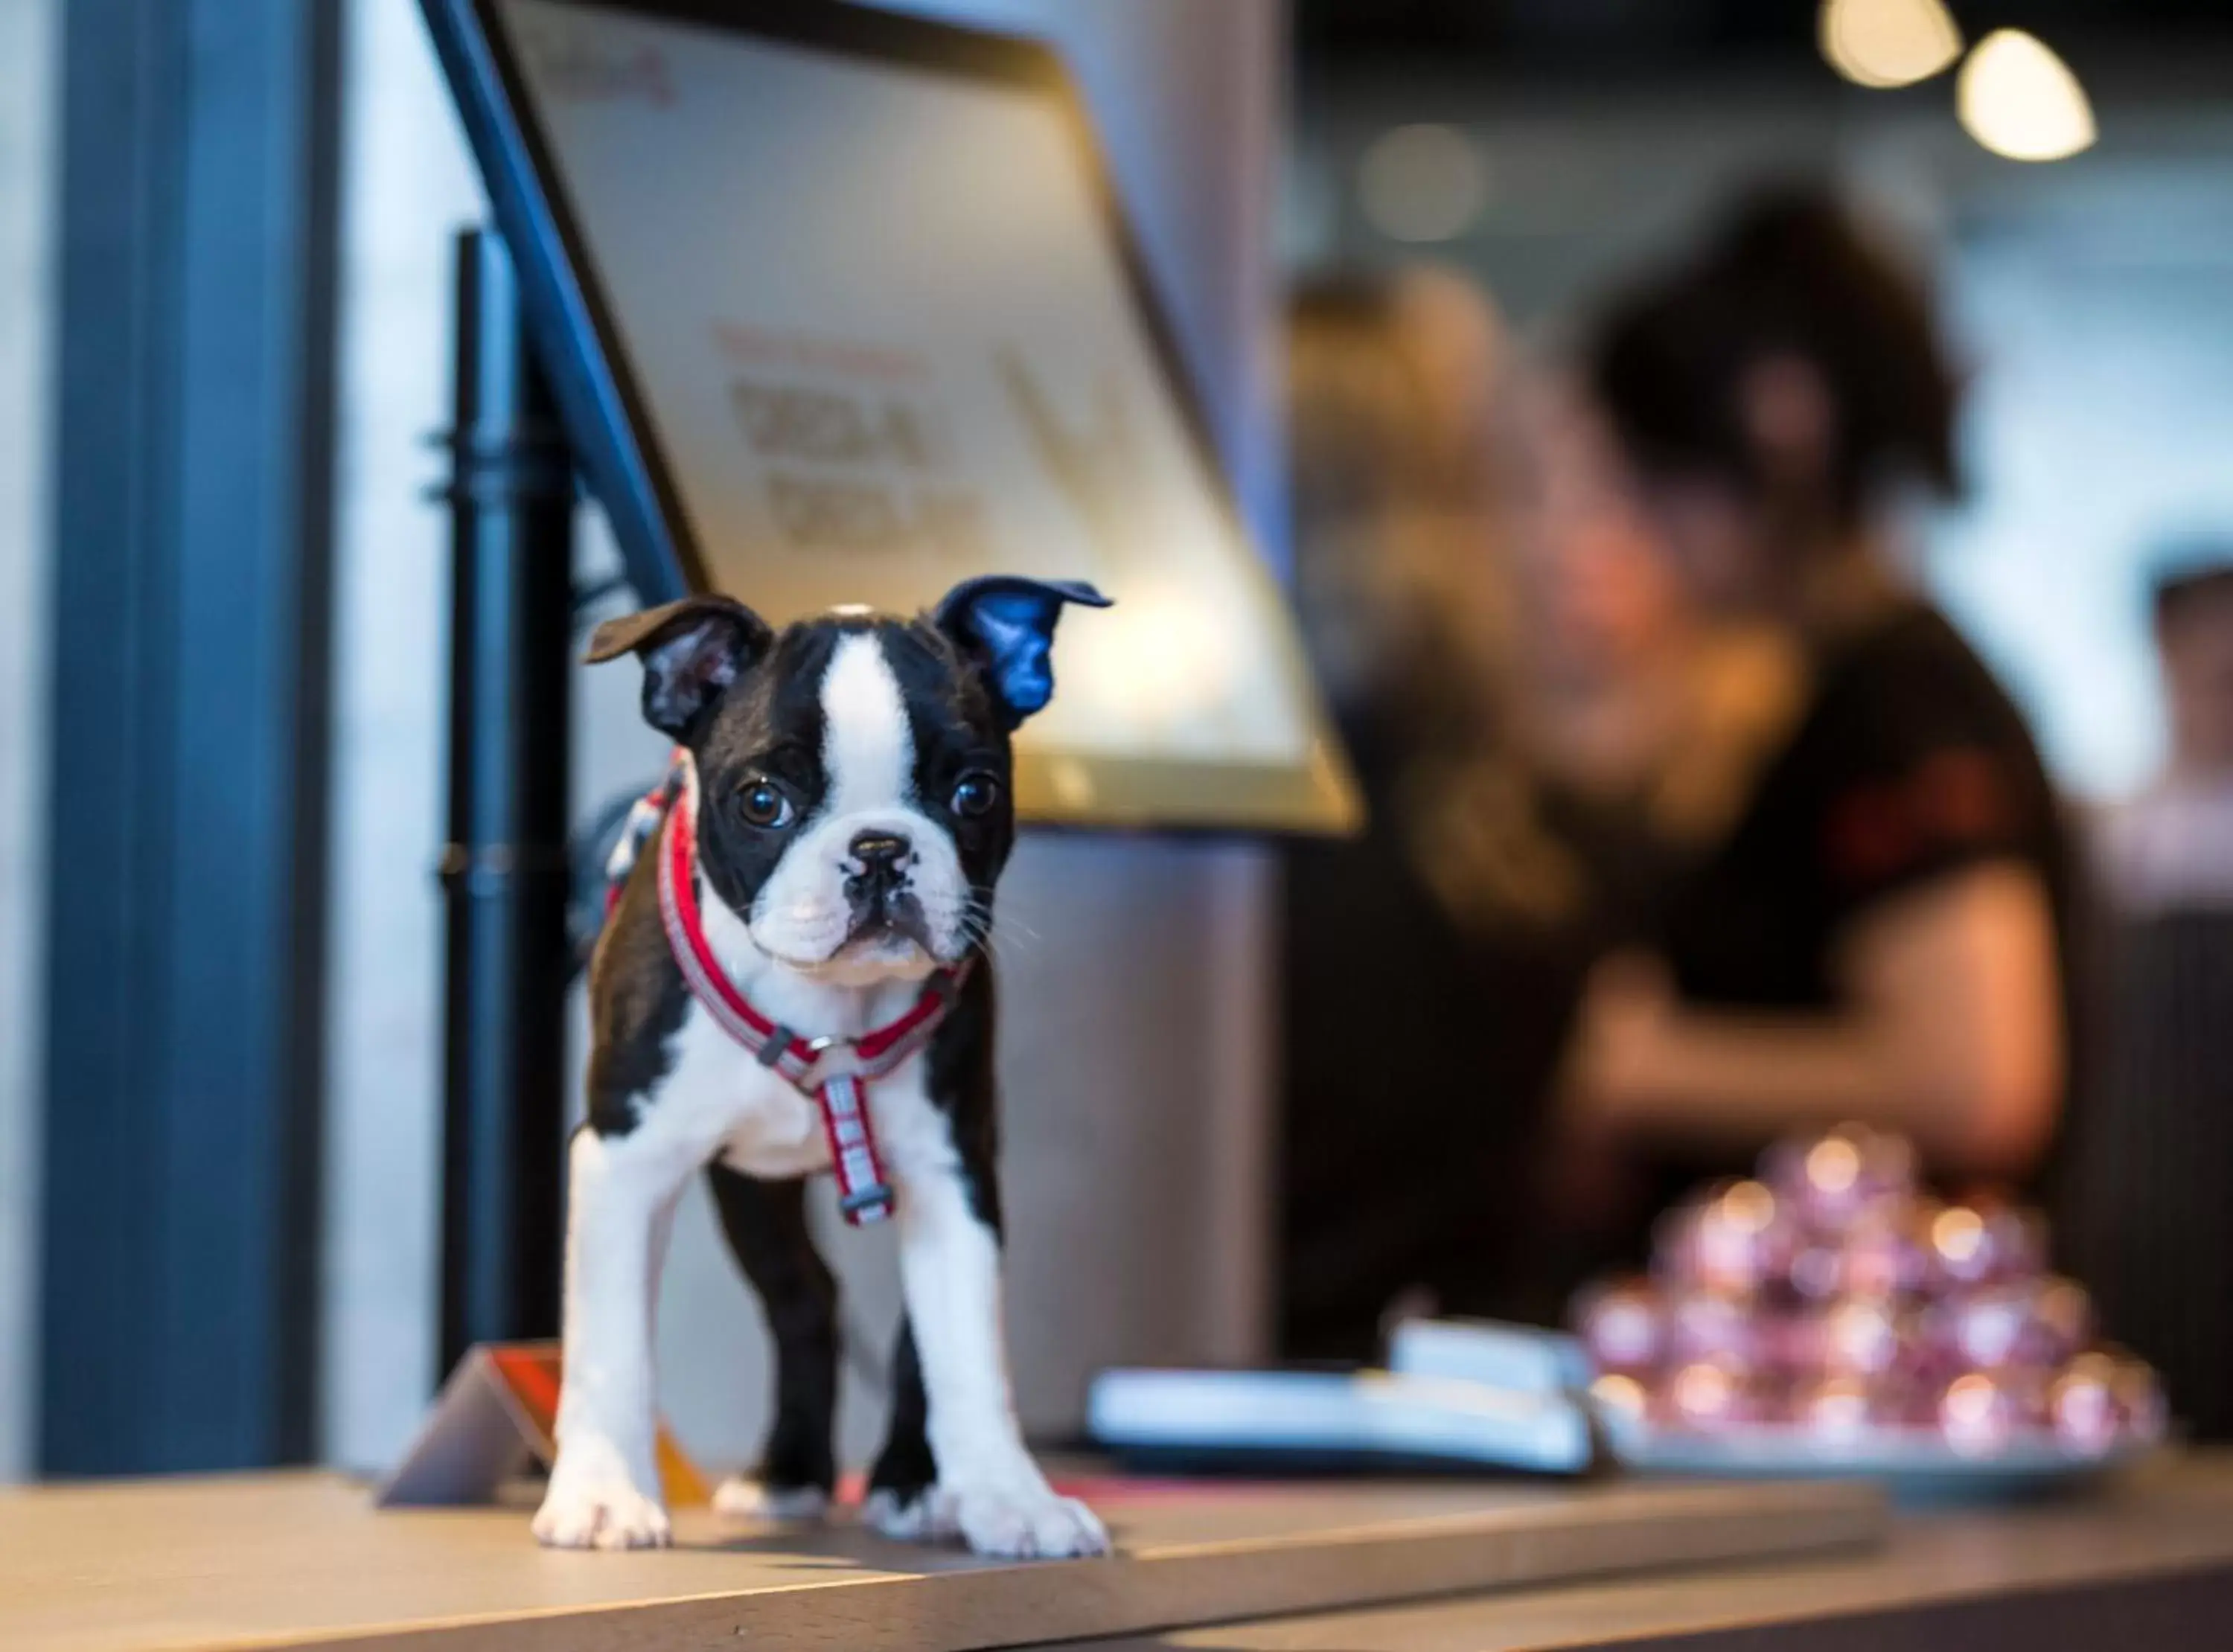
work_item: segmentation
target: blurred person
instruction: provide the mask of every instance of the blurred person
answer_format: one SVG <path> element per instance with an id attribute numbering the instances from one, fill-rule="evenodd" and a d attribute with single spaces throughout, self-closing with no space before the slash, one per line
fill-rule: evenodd
<path id="1" fill-rule="evenodd" d="M 2140 796 L 2105 811 L 2096 843 L 2106 910 L 2099 914 L 2100 966 L 2088 970 L 2093 1005 L 2087 1096 L 2068 1154 L 2069 1260 L 2099 1298 L 2106 1322 L 2158 1367 L 2178 1415 L 2197 1439 L 2233 1440 L 2233 538 L 2177 545 L 2159 558 L 2151 604 L 2171 741 L 2164 770 Z"/>
<path id="2" fill-rule="evenodd" d="M 1496 453 L 1508 364 L 1506 337 L 1486 297 L 1459 276 L 1429 270 L 1384 278 L 1328 278 L 1300 289 L 1291 307 L 1289 409 L 1297 596 L 1305 638 L 1365 791 L 1370 824 L 1358 840 L 1291 844 L 1285 855 L 1279 1337 L 1287 1356 L 1355 1361 L 1375 1356 L 1383 1318 L 1395 1304 L 1475 1314 L 1552 1313 L 1556 1301 L 1531 1295 L 1528 1157 L 1581 973 L 1578 932 L 1587 890 L 1582 860 L 1550 820 L 1519 754 L 1513 683 L 1514 608 L 1505 559 Z"/>
<path id="3" fill-rule="evenodd" d="M 1543 824 L 1519 758 L 1516 625 L 1497 465 L 1511 369 L 1503 328 L 1485 294 L 1463 276 L 1430 265 L 1387 277 L 1329 276 L 1303 287 L 1292 307 L 1289 353 L 1289 417 L 1298 608 L 1305 640 L 1377 817 L 1451 911 L 1518 909 L 1550 920 L 1571 910 L 1579 893 L 1579 868 Z"/>
<path id="4" fill-rule="evenodd" d="M 1664 901 L 1652 950 L 1609 959 L 1595 971 L 1579 1016 L 1560 1115 L 1573 1149 L 1566 1193 L 1595 1201 L 1610 1250 L 1640 1256 L 1644 1220 L 1676 1187 L 1702 1174 L 1741 1174 L 1756 1148 L 1780 1134 L 1852 1119 L 1906 1134 L 1939 1174 L 2026 1180 L 2041 1172 L 2063 1104 L 2068 1033 L 2068 857 L 2056 801 L 2024 720 L 1969 646 L 1903 579 L 1892 517 L 1907 492 L 1958 493 L 1953 426 L 1960 393 L 1924 289 L 1828 197 L 1787 188 L 1743 204 L 1696 259 L 1633 290 L 1605 315 L 1588 351 L 1588 380 L 1633 477 L 1635 501 L 1691 601 L 1709 613 L 1779 632 L 1805 669 L 1789 716 Z"/>
<path id="5" fill-rule="evenodd" d="M 1488 299 L 1455 274 L 1430 268 L 1386 279 L 1333 276 L 1304 285 L 1291 305 L 1288 374 L 1297 595 L 1301 621 L 1322 685 L 1377 782 L 1385 783 L 1419 748 L 1469 745 L 1476 721 L 1497 698 L 1489 683 L 1507 620 L 1506 592 L 1494 568 L 1488 452 L 1505 336 Z"/>
<path id="6" fill-rule="evenodd" d="M 1728 823 L 1765 748 L 1787 732 L 1801 685 L 1801 661 L 1781 629 L 1743 616 L 1718 614 L 1692 600 L 1627 482 L 1612 433 L 1580 387 L 1554 380 L 1527 399 L 1524 524 L 1518 537 L 1523 732 L 1532 760 L 1546 777 L 1608 810 L 1625 810 L 1653 841 L 1679 845 L 1708 840 Z"/>
<path id="7" fill-rule="evenodd" d="M 2103 825 L 2102 866 L 2107 892 L 2122 908 L 2142 911 L 2183 905 L 2233 907 L 2233 538 L 2177 545 L 2161 556 L 2152 595 L 2152 621 L 2171 740 L 2162 774 L 2143 795 L 2110 811 Z"/>

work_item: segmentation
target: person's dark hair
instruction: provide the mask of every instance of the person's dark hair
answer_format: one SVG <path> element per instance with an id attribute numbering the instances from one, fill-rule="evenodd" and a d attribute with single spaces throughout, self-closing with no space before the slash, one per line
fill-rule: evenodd
<path id="1" fill-rule="evenodd" d="M 1950 498 L 1960 491 L 1953 430 L 1961 386 L 1938 338 L 1929 296 L 1920 281 L 1874 245 L 1836 199 L 1818 188 L 1785 186 L 1756 193 L 1742 204 L 1693 263 L 1636 289 L 1610 308 L 1589 347 L 1587 368 L 1594 392 L 1634 459 L 1648 472 L 1713 474 L 1748 488 L 1760 486 L 1759 456 L 1746 428 L 1743 400 L 1748 374 L 1764 361 L 1795 357 L 1819 374 L 1834 413 L 1827 505 L 1849 524 L 1882 485 L 1919 480 Z"/>

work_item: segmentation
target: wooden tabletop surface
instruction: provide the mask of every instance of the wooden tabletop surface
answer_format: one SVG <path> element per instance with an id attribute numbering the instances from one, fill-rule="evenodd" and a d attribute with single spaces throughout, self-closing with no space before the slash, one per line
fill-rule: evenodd
<path id="1" fill-rule="evenodd" d="M 2025 1507 L 1898 1515 L 1883 1547 L 1833 1556 L 1476 1595 L 1462 1599 L 1360 1610 L 1094 1642 L 1093 1652 L 1533 1652 L 1614 1646 L 1629 1652 L 2166 1652 L 2233 1648 L 2233 1453 L 2161 1460 L 2086 1496 Z"/>
<path id="2" fill-rule="evenodd" d="M 1118 1558 L 1017 1564 L 885 1542 L 851 1526 L 807 1535 L 721 1525 L 706 1511 L 680 1514 L 676 1550 L 613 1555 L 540 1551 L 521 1508 L 375 1512 L 364 1488 L 332 1476 L 307 1473 L 50 1487 L 0 1494 L 0 1648 L 8 1652 L 204 1652 L 335 1646 L 414 1652 L 644 1652 L 738 1647 L 941 1652 L 1121 1634 L 1476 1590 L 1866 1545 L 1883 1536 L 1882 1498 L 1862 1487 L 1534 1483 L 1090 1488 L 1120 1543 Z"/>

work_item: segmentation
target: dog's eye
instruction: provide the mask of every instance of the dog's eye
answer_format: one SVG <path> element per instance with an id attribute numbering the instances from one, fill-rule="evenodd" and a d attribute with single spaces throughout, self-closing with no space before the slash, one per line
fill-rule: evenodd
<path id="1" fill-rule="evenodd" d="M 953 812 L 958 816 L 969 818 L 982 817 L 994 808 L 999 797 L 999 783 L 997 777 L 979 770 L 964 775 L 955 786 L 951 803 Z"/>
<path id="2" fill-rule="evenodd" d="M 747 784 L 739 795 L 739 810 L 746 822 L 758 828 L 773 829 L 789 826 L 794 816 L 793 807 L 788 796 L 771 781 L 762 778 Z"/>

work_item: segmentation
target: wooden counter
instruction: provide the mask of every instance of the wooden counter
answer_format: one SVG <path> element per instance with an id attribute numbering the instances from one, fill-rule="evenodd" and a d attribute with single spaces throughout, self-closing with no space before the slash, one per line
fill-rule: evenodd
<path id="1" fill-rule="evenodd" d="M 1090 1652 L 1523 1652 L 1618 1646 L 1624 1652 L 2166 1652 L 2233 1648 L 2233 1454 L 2161 1462 L 2084 1499 L 1999 1511 L 1898 1516 L 1885 1546 L 1850 1555 L 1495 1594 L 1092 1643 Z"/>
<path id="2" fill-rule="evenodd" d="M 614 1555 L 544 1551 L 532 1543 L 524 1509 L 374 1512 L 363 1489 L 334 1477 L 307 1474 L 50 1488 L 0 1495 L 0 1648 L 8 1652 L 176 1652 L 341 1645 L 413 1652 L 651 1652 L 652 1648 L 951 1651 L 1236 1619 L 1871 1543 L 1883 1534 L 1882 1499 L 1853 1487 L 1465 1484 L 1089 1488 L 1123 1550 L 1116 1559 L 1018 1564 L 884 1542 L 855 1527 L 804 1535 L 725 1527 L 703 1511 L 680 1517 L 676 1550 Z"/>
<path id="3" fill-rule="evenodd" d="M 1853 1489 L 1681 1486 L 1102 1488 L 1096 1493 L 1126 1551 L 1118 1560 L 1012 1565 L 883 1543 L 856 1531 L 811 1538 L 719 1529 L 704 1515 L 685 1518 L 676 1551 L 626 1556 L 548 1554 L 531 1545 L 521 1510 L 374 1513 L 359 1487 L 318 1474 L 160 1482 L 0 1494 L 0 1647 L 10 1652 L 176 1652 L 333 1646 L 435 1652 L 663 1652 L 667 1649 L 947 1649 L 1033 1645 L 1099 1634 L 1084 1652 L 1467 1652 L 1603 1647 L 1693 1652 L 2146 1652 L 2233 1646 L 2233 1454 L 2164 1460 L 2081 1499 L 1999 1511 L 1898 1516 L 1880 1545 L 1878 1502 Z"/>

